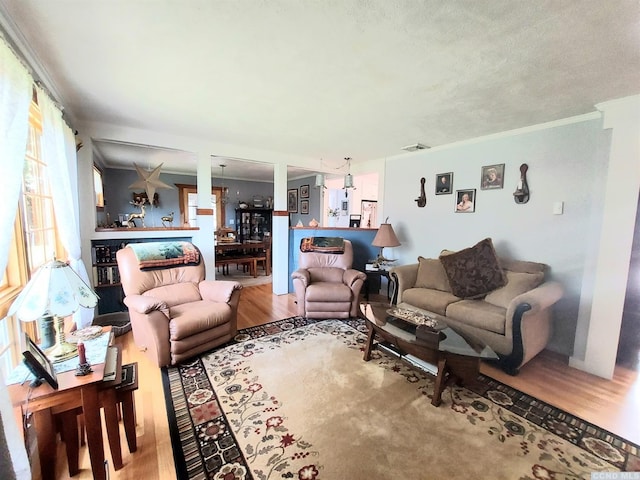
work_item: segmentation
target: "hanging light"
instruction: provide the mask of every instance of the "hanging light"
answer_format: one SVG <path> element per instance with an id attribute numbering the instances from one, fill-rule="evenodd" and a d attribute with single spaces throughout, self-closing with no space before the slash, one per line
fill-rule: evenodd
<path id="1" fill-rule="evenodd" d="M 326 189 L 327 188 L 325 185 L 325 178 L 323 174 L 316 174 L 315 179 L 315 187 L 318 188 Z"/>
<path id="2" fill-rule="evenodd" d="M 346 176 L 345 174 L 344 181 L 344 185 L 345 193 L 346 195 L 348 189 L 353 189 L 357 188 L 354 185 L 353 181 L 353 177 L 350 172 L 350 166 L 351 158 L 349 157 L 345 157 L 345 161 L 347 162 L 348 172 Z"/>
<path id="3" fill-rule="evenodd" d="M 224 168 L 227 166 L 224 164 L 220 164 L 221 170 L 221 202 L 224 206 L 228 201 L 228 197 L 229 191 L 228 187 L 225 187 L 224 182 Z"/>

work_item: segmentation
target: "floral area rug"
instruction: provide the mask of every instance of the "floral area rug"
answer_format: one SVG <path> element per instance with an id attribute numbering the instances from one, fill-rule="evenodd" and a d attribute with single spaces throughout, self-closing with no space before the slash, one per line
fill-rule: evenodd
<path id="1" fill-rule="evenodd" d="M 446 389 L 440 408 L 430 404 L 435 379 L 375 350 L 369 363 L 362 360 L 367 328 L 360 319 L 312 321 L 297 317 L 241 331 L 234 342 L 177 367 L 163 368 L 164 387 L 177 472 L 180 479 L 254 480 L 279 479 L 329 480 L 412 479 L 589 479 L 591 472 L 640 471 L 638 446 L 482 375 L 473 391 L 456 385 Z"/>

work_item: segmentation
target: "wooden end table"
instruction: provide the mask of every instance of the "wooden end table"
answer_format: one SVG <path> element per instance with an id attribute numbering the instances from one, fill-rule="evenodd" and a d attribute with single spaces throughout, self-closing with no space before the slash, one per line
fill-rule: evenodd
<path id="1" fill-rule="evenodd" d="M 423 329 L 418 324 L 390 315 L 387 311 L 394 307 L 387 304 L 371 302 L 361 305 L 361 312 L 368 329 L 368 339 L 363 358 L 366 361 L 370 360 L 375 337 L 379 337 L 377 347 L 398 357 L 412 366 L 436 377 L 432 405 L 440 406 L 442 394 L 447 385 L 464 382 L 474 383 L 479 375 L 480 359 L 494 359 L 499 358 L 493 350 L 480 341 L 461 334 L 444 323 L 443 317 L 432 313 L 415 309 L 421 314 L 437 320 L 444 328 L 438 327 L 439 333 L 422 335 Z"/>

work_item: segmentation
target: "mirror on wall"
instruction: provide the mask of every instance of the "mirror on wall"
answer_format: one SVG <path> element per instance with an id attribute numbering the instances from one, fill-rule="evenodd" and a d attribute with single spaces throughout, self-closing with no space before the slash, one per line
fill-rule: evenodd
<path id="1" fill-rule="evenodd" d="M 93 180 L 95 200 L 95 204 L 98 209 L 104 208 L 104 197 L 103 176 L 101 170 L 94 165 L 93 168 Z"/>

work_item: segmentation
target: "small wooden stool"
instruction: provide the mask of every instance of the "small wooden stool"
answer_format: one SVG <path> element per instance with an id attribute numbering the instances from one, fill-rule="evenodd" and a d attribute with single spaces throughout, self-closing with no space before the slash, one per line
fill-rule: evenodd
<path id="1" fill-rule="evenodd" d="M 137 441 L 135 429 L 136 425 L 134 392 L 138 389 L 138 363 L 127 364 L 121 367 L 125 376 L 120 384 L 113 386 L 106 386 L 99 391 L 100 406 L 104 409 L 105 423 L 114 469 L 119 471 L 123 466 L 119 428 L 120 412 L 123 421 L 129 452 L 134 453 L 137 449 Z M 79 444 L 78 425 L 78 415 L 82 415 L 82 409 L 75 406 L 66 410 L 60 409 L 55 412 L 60 417 L 62 424 L 62 436 L 66 447 L 69 475 L 74 476 L 79 472 L 78 457 Z M 84 417 L 81 421 L 81 430 L 82 444 L 84 444 Z"/>
<path id="2" fill-rule="evenodd" d="M 134 392 L 138 387 L 138 363 L 127 364 L 122 366 L 123 377 L 122 382 L 114 386 L 107 386 L 99 391 L 99 400 L 104 411 L 106 428 L 114 469 L 118 470 L 123 467 L 119 427 L 120 412 L 122 416 L 127 441 L 130 453 L 137 451 L 137 443 L 135 431 L 136 422 L 135 416 Z"/>

